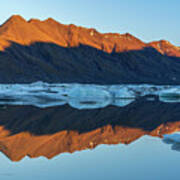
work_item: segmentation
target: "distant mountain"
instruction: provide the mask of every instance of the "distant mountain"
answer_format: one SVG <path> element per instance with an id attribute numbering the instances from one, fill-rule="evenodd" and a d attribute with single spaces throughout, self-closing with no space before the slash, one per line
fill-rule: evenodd
<path id="1" fill-rule="evenodd" d="M 112 33 L 100 33 L 96 30 L 76 26 L 72 24 L 68 25 L 64 25 L 50 18 L 44 21 L 33 19 L 27 21 L 19 15 L 14 15 L 8 19 L 5 23 L 0 26 L 0 83 L 25 83 L 38 81 L 55 82 L 64 82 L 95 83 L 104 84 L 127 83 L 143 83 L 166 84 L 180 84 L 180 48 L 173 45 L 169 42 L 164 40 L 149 43 L 145 43 L 128 33 L 124 34 Z"/>

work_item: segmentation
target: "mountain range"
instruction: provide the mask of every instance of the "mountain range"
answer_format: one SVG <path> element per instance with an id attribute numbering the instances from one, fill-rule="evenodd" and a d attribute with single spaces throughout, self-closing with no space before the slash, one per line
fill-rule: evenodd
<path id="1" fill-rule="evenodd" d="M 95 29 L 76 26 L 72 24 L 66 25 L 60 23 L 51 18 L 49 18 L 43 21 L 36 19 L 32 19 L 27 21 L 22 17 L 18 15 L 12 15 L 5 23 L 0 26 L 0 83 L 29 83 L 37 81 L 42 81 L 52 83 L 74 83 L 72 82 L 83 83 L 110 84 L 142 83 L 161 84 L 180 84 L 180 47 L 175 46 L 165 40 L 146 43 L 128 33 L 124 34 L 114 33 L 100 33 Z"/>

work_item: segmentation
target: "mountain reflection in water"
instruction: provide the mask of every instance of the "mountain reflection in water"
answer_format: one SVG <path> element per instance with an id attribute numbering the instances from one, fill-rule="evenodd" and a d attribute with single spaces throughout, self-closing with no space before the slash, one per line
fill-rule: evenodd
<path id="1" fill-rule="evenodd" d="M 22 106 L 4 105 L 0 106 L 0 151 L 13 161 L 18 161 L 27 156 L 34 158 L 36 157 L 43 156 L 51 158 L 61 153 L 70 152 L 70 153 L 86 149 L 92 149 L 101 144 L 120 144 L 118 143 L 128 144 L 145 135 L 157 136 L 162 138 L 164 134 L 174 133 L 180 129 L 180 123 L 179 119 L 180 115 L 180 103 L 167 103 L 161 102 L 157 96 L 146 96 L 144 97 L 140 97 L 130 104 L 124 107 L 120 107 L 111 105 L 104 108 L 78 110 L 68 105 L 55 106 L 46 108 L 40 108 L 32 106 Z"/>

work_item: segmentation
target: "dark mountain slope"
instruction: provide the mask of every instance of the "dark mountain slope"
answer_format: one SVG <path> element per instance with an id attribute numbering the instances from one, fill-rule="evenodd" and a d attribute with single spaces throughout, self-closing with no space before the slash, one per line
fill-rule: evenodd
<path id="1" fill-rule="evenodd" d="M 119 53 L 114 52 L 108 53 L 89 46 L 81 45 L 78 47 L 65 48 L 51 43 L 45 43 L 39 42 L 28 46 L 12 43 L 10 47 L 6 48 L 4 52 L 0 52 L 0 83 L 21 83 L 39 81 L 39 80 L 49 82 L 64 82 L 68 83 L 72 82 L 87 83 L 113 84 L 118 83 L 143 83 L 166 84 L 180 84 L 180 58 L 176 57 L 170 57 L 161 54 L 151 47 L 140 50 L 137 50 Z"/>
<path id="2" fill-rule="evenodd" d="M 38 81 L 65 83 L 75 82 L 84 83 L 114 84 L 119 83 L 142 83 L 165 84 L 180 84 L 180 49 L 166 41 L 159 41 L 146 44 L 128 33 L 122 35 L 115 33 L 110 33 L 102 34 L 93 29 L 89 29 L 72 25 L 63 25 L 52 19 L 51 18 L 43 21 L 32 19 L 28 21 L 19 16 L 12 16 L 9 20 L 4 23 L 0 28 L 0 83 L 28 83 Z"/>

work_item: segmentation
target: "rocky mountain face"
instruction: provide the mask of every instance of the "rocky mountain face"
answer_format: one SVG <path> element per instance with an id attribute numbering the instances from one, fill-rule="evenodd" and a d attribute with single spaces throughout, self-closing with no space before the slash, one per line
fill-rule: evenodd
<path id="1" fill-rule="evenodd" d="M 39 81 L 66 83 L 72 82 L 87 83 L 109 84 L 122 83 L 143 83 L 166 84 L 180 84 L 180 49 L 169 42 L 164 40 L 149 43 L 145 43 L 130 34 L 106 33 L 103 34 L 94 29 L 90 29 L 76 26 L 72 24 L 68 25 L 64 25 L 50 18 L 44 21 L 33 19 L 27 21 L 20 16 L 16 15 L 8 19 L 5 23 L 0 26 L 0 83 L 25 83 Z"/>

